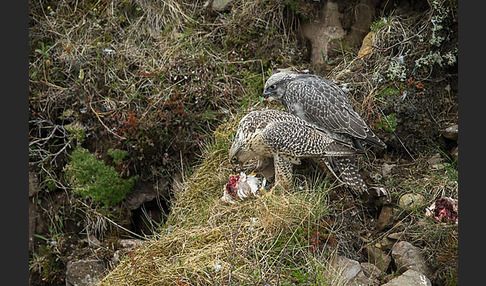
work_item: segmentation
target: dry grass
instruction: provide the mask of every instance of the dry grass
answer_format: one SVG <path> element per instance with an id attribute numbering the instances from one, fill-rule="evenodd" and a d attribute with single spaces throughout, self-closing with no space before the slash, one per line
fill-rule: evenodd
<path id="1" fill-rule="evenodd" d="M 203 7 L 204 1 L 144 1 L 140 0 L 112 1 L 47 1 L 31 0 L 29 7 L 29 162 L 30 170 L 39 177 L 41 190 L 35 199 L 41 201 L 48 200 L 48 192 L 66 192 L 73 203 L 77 201 L 64 178 L 63 168 L 70 160 L 70 153 L 77 145 L 81 145 L 109 165 L 113 165 L 123 178 L 138 174 L 145 183 L 171 182 L 176 173 L 190 170 L 201 153 L 200 146 L 211 136 L 216 128 L 235 114 L 243 112 L 258 103 L 266 75 L 276 62 L 300 61 L 303 55 L 295 52 L 295 41 L 283 20 L 283 1 L 239 1 L 233 6 L 234 13 L 210 13 Z M 97 206 L 88 201 L 83 201 L 84 205 L 75 210 L 81 221 L 73 236 L 94 233 L 102 238 L 112 226 L 127 234 L 121 227 L 128 227 L 118 214 L 95 215 Z M 130 154 L 119 164 L 114 163 L 107 153 L 108 149 L 120 149 Z M 208 194 L 186 194 L 197 207 L 212 205 L 213 201 L 196 199 Z M 218 196 L 226 169 L 207 188 L 218 186 Z M 58 283 L 38 271 L 38 281 Z M 183 216 L 188 210 L 181 204 L 173 208 Z M 223 152 L 210 157 L 218 161 Z M 35 238 L 37 247 L 45 242 Z M 58 232 L 68 231 L 64 225 Z M 51 234 L 41 233 L 49 239 Z M 57 214 L 47 213 L 48 218 Z M 57 269 L 61 274 L 66 269 Z M 55 279 L 63 280 L 58 274 Z"/>
<path id="2" fill-rule="evenodd" d="M 172 285 L 176 283 L 186 283 L 192 285 L 200 285 L 242 283 L 266 283 L 290 279 L 289 271 L 301 268 L 307 279 L 312 279 L 312 273 L 303 263 L 311 257 L 309 250 L 311 231 L 328 210 L 327 190 L 314 183 L 315 188 L 302 191 L 281 191 L 270 197 L 253 199 L 234 204 L 224 204 L 219 199 L 230 172 L 227 154 L 229 134 L 234 133 L 235 123 L 222 125 L 216 132 L 214 140 L 206 149 L 203 161 L 187 180 L 184 190 L 177 194 L 173 209 L 165 229 L 154 241 L 148 242 L 146 246 L 132 253 L 104 279 L 103 285 Z M 328 229 L 322 228 L 321 232 L 332 233 L 330 226 Z"/>
<path id="3" fill-rule="evenodd" d="M 32 0 L 30 7 L 29 99 L 30 151 L 30 166 L 42 175 L 41 187 L 70 192 L 60 170 L 69 160 L 69 152 L 79 143 L 108 162 L 106 151 L 115 147 L 130 152 L 123 175 L 140 174 L 144 180 L 153 181 L 181 172 L 184 177 L 183 189 L 174 194 L 170 216 L 161 231 L 143 247 L 131 252 L 103 281 L 102 285 L 192 285 L 326 283 L 337 285 L 344 282 L 330 270 L 329 260 L 337 254 L 362 261 L 361 252 L 366 243 L 373 245 L 391 231 L 404 231 L 403 237 L 426 249 L 430 261 L 436 260 L 440 276 L 455 272 L 454 260 L 446 261 L 447 254 L 455 258 L 457 254 L 457 234 L 453 228 L 425 220 L 420 210 L 402 213 L 394 227 L 379 233 L 370 232 L 376 213 L 343 196 L 328 196 L 339 189 L 329 185 L 325 177 L 301 175 L 304 188 L 278 192 L 271 198 L 249 200 L 233 205 L 221 204 L 222 189 L 232 171 L 226 155 L 239 119 L 252 108 L 261 108 L 259 98 L 265 79 L 274 67 L 303 66 L 306 49 L 297 46 L 298 19 L 284 1 L 236 1 L 231 13 L 210 13 L 203 9 L 202 1 L 128 1 L 52 2 Z M 457 197 L 457 170 L 454 164 L 442 170 L 430 170 L 426 162 L 429 155 L 444 146 L 436 146 L 440 130 L 446 125 L 457 121 L 457 97 L 454 64 L 447 63 L 447 57 L 456 55 L 455 31 L 450 30 L 451 40 L 438 46 L 429 42 L 434 34 L 443 37 L 445 30 L 433 30 L 432 19 L 443 22 L 444 26 L 454 26 L 455 9 L 439 10 L 447 1 L 420 15 L 390 15 L 376 20 L 372 28 L 375 32 L 371 57 L 358 59 L 355 51 L 345 50 L 326 76 L 349 87 L 353 106 L 389 145 L 386 154 L 369 152 L 361 167 L 372 175 L 373 183 L 385 186 L 391 195 L 387 204 L 394 205 L 403 193 L 420 192 L 429 204 L 442 195 Z M 98 234 L 121 222 L 108 220 L 84 203 L 79 213 L 86 217 L 86 232 Z M 393 132 L 382 131 L 372 124 L 395 112 L 398 125 Z M 397 173 L 384 179 L 376 176 L 384 162 L 397 164 Z M 443 62 L 425 63 L 419 59 L 431 59 L 429 51 L 440 53 Z M 78 135 L 70 130 L 75 125 Z"/>

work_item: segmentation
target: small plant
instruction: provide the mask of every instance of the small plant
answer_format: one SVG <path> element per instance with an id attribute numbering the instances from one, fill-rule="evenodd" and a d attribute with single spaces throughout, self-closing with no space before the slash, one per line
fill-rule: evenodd
<path id="1" fill-rule="evenodd" d="M 72 152 L 72 159 L 65 169 L 65 173 L 68 181 L 74 192 L 80 195 L 84 198 L 90 198 L 96 202 L 101 202 L 106 207 L 115 205 L 122 201 L 129 192 L 133 186 L 135 181 L 139 177 L 136 176 L 126 179 L 121 178 L 117 171 L 111 166 L 106 165 L 104 162 L 99 160 L 87 150 L 79 146 Z"/>
<path id="2" fill-rule="evenodd" d="M 39 54 L 45 56 L 43 57 L 49 58 L 50 56 L 48 52 L 48 51 L 51 47 L 49 45 L 45 45 L 44 42 L 40 41 L 38 43 L 40 48 L 36 49 L 35 48 L 35 52 Z"/>
<path id="3" fill-rule="evenodd" d="M 41 245 L 37 252 L 33 253 L 33 255 L 29 262 L 29 271 L 32 273 L 36 273 L 40 276 L 43 281 L 53 282 L 56 281 L 58 276 L 62 275 L 62 262 L 58 254 L 51 245 Z"/>
<path id="4" fill-rule="evenodd" d="M 82 143 L 84 140 L 86 136 L 85 131 L 82 125 L 78 122 L 75 122 L 64 126 L 66 130 L 70 133 L 73 138 L 77 140 L 78 144 Z"/>
<path id="5" fill-rule="evenodd" d="M 116 164 L 120 164 L 127 155 L 128 157 L 128 152 L 123 150 L 118 149 L 114 149 L 110 148 L 111 149 L 108 149 L 107 153 L 113 160 Z"/>
<path id="6" fill-rule="evenodd" d="M 379 117 L 381 118 L 377 121 L 376 126 L 377 128 L 391 133 L 395 132 L 397 124 L 395 113 L 390 113 L 390 114 L 384 117 Z"/>

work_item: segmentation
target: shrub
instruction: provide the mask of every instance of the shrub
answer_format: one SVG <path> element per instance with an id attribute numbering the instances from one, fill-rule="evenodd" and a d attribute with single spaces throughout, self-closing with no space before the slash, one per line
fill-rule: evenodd
<path id="1" fill-rule="evenodd" d="M 129 192 L 133 186 L 135 181 L 139 177 L 136 176 L 126 179 L 121 178 L 116 170 L 111 166 L 106 165 L 103 161 L 99 160 L 86 149 L 79 146 L 72 152 L 72 159 L 65 169 L 66 178 L 75 193 L 79 194 L 84 198 L 90 198 L 95 202 L 101 202 L 106 207 L 115 205 L 122 201 Z"/>

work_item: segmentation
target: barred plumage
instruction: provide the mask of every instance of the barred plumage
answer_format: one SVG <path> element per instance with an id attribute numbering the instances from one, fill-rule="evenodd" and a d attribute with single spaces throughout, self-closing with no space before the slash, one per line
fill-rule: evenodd
<path id="1" fill-rule="evenodd" d="M 347 97 L 341 88 L 332 82 L 317 75 L 301 74 L 286 71 L 276 73 L 269 78 L 265 84 L 264 97 L 275 99 L 281 102 L 287 111 L 295 115 L 309 123 L 329 133 L 331 137 L 339 139 L 353 145 L 357 149 L 363 149 L 362 142 L 383 148 L 387 147 L 370 129 L 364 121 L 352 107 Z M 368 189 L 357 171 L 355 163 L 356 159 L 354 155 L 340 158 L 336 157 L 330 157 L 326 159 L 326 165 L 334 170 L 339 172 L 342 179 L 345 183 L 353 189 L 360 191 Z"/>
<path id="2" fill-rule="evenodd" d="M 361 152 L 350 143 L 330 137 L 328 133 L 315 127 L 294 115 L 283 111 L 273 110 L 262 110 L 260 111 L 253 111 L 246 115 L 239 123 L 237 132 L 229 153 L 230 158 L 234 157 L 243 163 L 253 158 L 258 158 L 258 169 L 263 172 L 266 177 L 275 174 L 275 185 L 280 185 L 284 187 L 289 187 L 292 176 L 292 165 L 301 163 L 301 159 L 306 158 L 324 158 L 330 156 L 350 156 Z"/>

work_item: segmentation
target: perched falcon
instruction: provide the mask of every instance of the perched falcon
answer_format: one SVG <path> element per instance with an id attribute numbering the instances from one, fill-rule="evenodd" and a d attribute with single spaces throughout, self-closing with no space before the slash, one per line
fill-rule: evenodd
<path id="1" fill-rule="evenodd" d="M 287 71 L 283 71 L 274 74 L 266 81 L 263 94 L 265 98 L 279 100 L 287 111 L 327 132 L 333 137 L 352 144 L 355 148 L 363 150 L 363 142 L 383 148 L 387 147 L 370 129 L 364 121 L 352 107 L 347 97 L 341 88 L 332 82 L 317 75 L 303 74 Z M 342 180 L 353 189 L 368 189 L 359 175 L 355 162 L 357 156 L 336 156 L 328 157 L 320 161 L 330 168 L 337 169 Z"/>
<path id="2" fill-rule="evenodd" d="M 292 114 L 277 110 L 261 110 L 249 112 L 240 122 L 234 141 L 229 152 L 230 159 L 236 158 L 241 164 L 253 158 L 259 159 L 257 169 L 263 173 L 266 178 L 275 175 L 275 186 L 289 187 L 291 182 L 293 164 L 300 164 L 302 158 L 310 158 L 319 159 L 328 156 L 345 156 L 352 155 L 362 152 L 350 144 L 330 137 L 325 131 L 321 130 Z"/>

